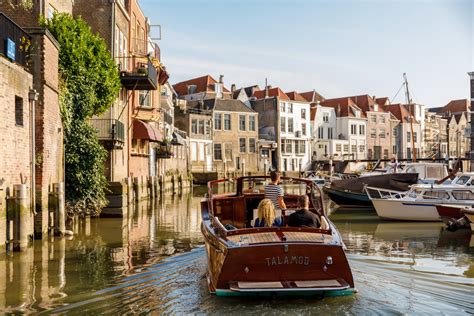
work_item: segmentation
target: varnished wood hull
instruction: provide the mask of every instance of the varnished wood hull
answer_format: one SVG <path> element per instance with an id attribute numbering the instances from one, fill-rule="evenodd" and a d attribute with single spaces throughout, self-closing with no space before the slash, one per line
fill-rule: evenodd
<path id="1" fill-rule="evenodd" d="M 352 274 L 346 257 L 343 250 L 342 245 L 335 243 L 331 245 L 324 243 L 317 244 L 313 242 L 284 242 L 266 243 L 228 247 L 213 233 L 211 228 L 203 222 L 202 230 L 205 237 L 208 260 L 208 279 L 210 292 L 219 295 L 272 295 L 276 294 L 291 295 L 323 294 L 338 295 L 350 294 L 354 292 L 354 284 Z"/>

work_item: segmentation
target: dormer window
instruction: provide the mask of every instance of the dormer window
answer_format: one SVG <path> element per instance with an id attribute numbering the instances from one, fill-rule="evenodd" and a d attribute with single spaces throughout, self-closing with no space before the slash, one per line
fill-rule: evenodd
<path id="1" fill-rule="evenodd" d="M 360 118 L 361 115 L 359 110 L 355 110 L 354 113 L 355 111 L 355 117 Z"/>
<path id="2" fill-rule="evenodd" d="M 374 104 L 374 111 L 378 111 L 378 104 Z"/>

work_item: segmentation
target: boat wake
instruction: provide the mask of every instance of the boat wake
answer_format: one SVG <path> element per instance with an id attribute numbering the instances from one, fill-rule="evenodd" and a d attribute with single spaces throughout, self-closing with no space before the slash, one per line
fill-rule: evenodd
<path id="1" fill-rule="evenodd" d="M 170 314 L 193 313 L 236 313 L 244 311 L 256 314 L 281 312 L 294 313 L 314 313 L 318 312 L 359 314 L 414 313 L 433 314 L 442 312 L 448 314 L 474 314 L 473 292 L 474 286 L 460 282 L 458 278 L 444 277 L 436 274 L 411 270 L 409 266 L 402 264 L 375 261 L 361 255 L 348 255 L 354 275 L 358 294 L 351 296 L 319 299 L 311 298 L 220 298 L 209 294 L 205 278 L 206 266 L 206 257 L 204 247 L 199 247 L 189 252 L 170 257 L 139 272 L 121 279 L 115 285 L 93 293 L 84 298 L 79 296 L 69 296 L 67 300 L 75 302 L 57 308 L 47 313 L 109 313 L 113 314 L 157 312 Z"/>

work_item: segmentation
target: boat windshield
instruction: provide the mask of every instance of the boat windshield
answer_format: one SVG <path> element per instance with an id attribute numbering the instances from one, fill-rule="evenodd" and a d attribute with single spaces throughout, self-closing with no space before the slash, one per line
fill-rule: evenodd
<path id="1" fill-rule="evenodd" d="M 465 185 L 468 184 L 469 180 L 470 180 L 470 176 L 463 175 L 465 176 L 460 176 L 455 182 L 455 184 L 461 185 Z"/>

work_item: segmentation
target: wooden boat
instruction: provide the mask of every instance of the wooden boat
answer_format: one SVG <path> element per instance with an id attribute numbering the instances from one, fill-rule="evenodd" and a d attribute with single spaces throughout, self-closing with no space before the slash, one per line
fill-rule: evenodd
<path id="1" fill-rule="evenodd" d="M 474 201 L 471 201 L 471 204 L 441 204 L 436 206 L 441 216 L 441 214 L 445 215 L 447 220 L 444 220 L 447 225 L 447 229 L 452 232 L 456 231 L 461 228 L 471 228 L 474 232 L 474 209 L 473 207 Z"/>
<path id="2" fill-rule="evenodd" d="M 318 215 L 320 222 L 320 228 L 300 227 L 277 227 L 251 228 L 252 217 L 259 202 L 264 198 L 264 194 L 259 191 L 246 192 L 243 188 L 246 181 L 259 182 L 266 181 L 269 177 L 243 177 L 236 180 L 236 193 L 213 194 L 215 187 L 230 181 L 225 179 L 208 182 L 208 193 L 206 199 L 201 202 L 202 222 L 201 229 L 204 236 L 208 260 L 208 268 L 207 279 L 210 292 L 220 296 L 249 295 L 345 295 L 354 293 L 354 283 L 350 267 L 343 249 L 344 245 L 340 235 L 336 228 L 324 213 L 319 188 L 309 180 L 301 179 L 282 178 L 283 182 L 299 185 L 306 189 L 301 193 L 310 196 L 311 211 Z M 282 215 L 285 222 L 289 213 L 296 208 L 297 194 L 286 193 L 284 199 L 288 208 Z M 230 224 L 237 229 L 228 229 Z"/>
<path id="3" fill-rule="evenodd" d="M 458 220 L 464 216 L 459 205 L 441 204 L 439 204 L 435 206 L 441 219 L 446 224 L 452 219 Z"/>

